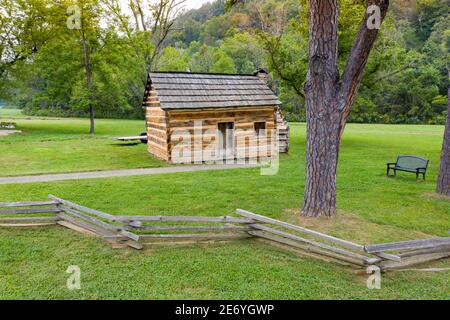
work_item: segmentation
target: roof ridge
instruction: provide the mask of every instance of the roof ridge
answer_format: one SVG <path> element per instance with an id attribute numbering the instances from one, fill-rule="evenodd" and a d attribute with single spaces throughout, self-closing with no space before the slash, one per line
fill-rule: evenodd
<path id="1" fill-rule="evenodd" d="M 215 73 L 197 72 L 177 71 L 152 71 L 148 73 L 151 74 L 179 74 L 198 75 L 212 75 L 235 76 L 248 76 L 257 78 L 258 77 L 254 74 L 243 74 L 223 73 Z"/>

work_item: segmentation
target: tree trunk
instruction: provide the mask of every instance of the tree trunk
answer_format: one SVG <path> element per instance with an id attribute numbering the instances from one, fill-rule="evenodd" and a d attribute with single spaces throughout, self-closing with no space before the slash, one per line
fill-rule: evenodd
<path id="1" fill-rule="evenodd" d="M 446 125 L 444 134 L 444 138 L 440 163 L 440 167 L 438 176 L 437 187 L 437 193 L 448 196 L 450 196 L 450 85 L 448 91 L 448 99 L 447 112 Z"/>
<path id="2" fill-rule="evenodd" d="M 340 81 L 338 63 L 338 27 L 339 5 L 338 0 L 309 0 L 309 68 L 305 86 L 307 127 L 306 172 L 306 181 L 302 216 L 333 216 L 336 212 L 336 178 L 340 141 L 346 122 L 359 87 L 368 58 L 378 33 L 378 29 L 370 29 L 367 24 L 369 14 L 365 13 L 357 36 L 355 40 L 342 76 L 342 81 Z M 367 5 L 377 5 L 380 10 L 380 22 L 382 22 L 387 12 L 389 0 L 368 0 Z"/>
<path id="3" fill-rule="evenodd" d="M 336 103 L 336 95 L 339 78 L 339 74 L 337 62 L 338 56 L 338 17 L 339 7 L 338 0 L 311 0 L 309 6 L 309 69 L 305 86 L 307 126 L 306 175 L 305 196 L 303 210 L 303 216 L 333 216 L 336 212 L 336 175 L 339 146 L 339 135 L 340 113 Z"/>
<path id="4" fill-rule="evenodd" d="M 90 123 L 90 130 L 89 132 L 92 136 L 95 132 L 95 127 L 94 112 L 94 108 L 92 104 L 92 102 L 89 107 Z"/>
<path id="5" fill-rule="evenodd" d="M 305 196 L 302 214 L 305 216 L 333 216 L 336 212 L 336 177 L 340 138 L 339 133 L 340 118 L 338 114 L 329 114 L 324 116 L 328 119 L 322 119 L 311 106 L 307 112 L 307 156 L 306 175 Z"/>
<path id="6" fill-rule="evenodd" d="M 92 103 L 92 70 L 90 56 L 89 48 L 87 42 L 87 41 L 84 30 L 81 31 L 82 37 L 82 42 L 84 58 L 84 63 L 86 78 L 86 83 L 88 91 L 89 106 L 90 124 L 90 129 L 89 133 L 94 135 L 95 131 L 94 108 L 94 107 Z"/>

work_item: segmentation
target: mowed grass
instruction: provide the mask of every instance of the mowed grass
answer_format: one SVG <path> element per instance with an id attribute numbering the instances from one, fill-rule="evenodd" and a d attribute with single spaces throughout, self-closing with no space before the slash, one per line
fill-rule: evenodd
<path id="1" fill-rule="evenodd" d="M 127 143 L 114 141 L 112 137 L 129 136 L 136 136 L 145 131 L 145 121 L 127 120 L 118 121 L 114 120 L 100 119 L 96 121 L 96 132 L 94 136 L 89 135 L 89 122 L 85 119 L 69 119 L 30 117 L 22 115 L 18 110 L 10 109 L 0 109 L 0 121 L 8 121 L 15 122 L 20 133 L 0 138 L 1 159 L 0 164 L 0 176 L 13 176 L 73 172 L 120 169 L 156 167 L 165 166 L 166 164 L 155 159 L 147 153 L 145 144 L 131 142 Z"/>
<path id="2" fill-rule="evenodd" d="M 0 118 L 8 118 L 12 119 L 19 118 L 23 117 L 22 112 L 20 109 L 18 109 L 4 108 L 0 107 Z"/>
<path id="3" fill-rule="evenodd" d="M 39 200 L 51 193 L 94 208 L 121 215 L 195 215 L 216 216 L 233 213 L 237 207 L 309 227 L 364 244 L 437 236 L 447 236 L 450 228 L 450 201 L 434 196 L 434 190 L 444 127 L 433 126 L 348 125 L 341 150 L 338 177 L 338 199 L 339 215 L 334 219 L 305 219 L 298 216 L 303 197 L 305 160 L 305 124 L 291 124 L 291 153 L 281 156 L 280 172 L 273 176 L 261 176 L 259 169 L 185 173 L 16 185 L 0 185 L 0 201 Z M 151 247 L 142 251 L 110 248 L 107 243 L 58 227 L 50 227 L 42 229 L 0 229 L 0 298 L 36 299 L 40 298 L 125 299 L 340 299 L 450 299 L 449 272 L 396 272 L 383 275 L 381 290 L 369 290 L 366 286 L 366 276 L 355 275 L 348 268 L 298 256 L 255 240 L 237 241 L 223 244 L 177 247 Z M 385 178 L 385 163 L 394 160 L 397 154 L 414 154 L 431 159 L 427 182 L 416 182 L 413 174 L 400 174 L 395 178 Z M 29 127 L 35 126 L 35 131 L 24 132 L 23 141 L 30 141 L 37 134 L 58 136 L 59 129 L 71 131 L 74 140 L 59 140 L 65 146 L 84 135 L 70 125 L 71 119 L 59 120 L 30 120 Z M 69 265 L 79 265 L 82 271 L 82 290 L 69 291 L 65 286 L 68 275 L 65 271 Z M 106 120 L 110 131 L 120 130 L 125 135 L 134 134 L 132 123 L 139 128 L 141 121 Z M 450 267 L 449 260 L 426 265 L 434 267 Z M 106 148 L 104 157 L 114 157 L 115 148 Z M 133 154 L 133 147 L 122 147 Z M 143 148 L 141 156 L 148 157 Z M 76 120 L 85 125 L 87 120 Z"/>

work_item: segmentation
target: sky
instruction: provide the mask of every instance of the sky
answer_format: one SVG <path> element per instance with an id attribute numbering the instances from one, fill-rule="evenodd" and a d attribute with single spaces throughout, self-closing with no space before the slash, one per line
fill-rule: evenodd
<path id="1" fill-rule="evenodd" d="M 188 9 L 196 9 L 200 7 L 205 3 L 215 1 L 213 0 L 186 0 L 185 4 L 185 8 Z M 120 0 L 122 5 L 126 6 L 126 4 L 130 1 L 126 0 Z M 153 3 L 156 0 L 152 0 Z"/>
<path id="2" fill-rule="evenodd" d="M 200 7 L 201 7 L 201 5 L 208 2 L 212 2 L 212 0 L 187 0 L 186 3 L 186 8 L 189 9 L 196 9 Z"/>

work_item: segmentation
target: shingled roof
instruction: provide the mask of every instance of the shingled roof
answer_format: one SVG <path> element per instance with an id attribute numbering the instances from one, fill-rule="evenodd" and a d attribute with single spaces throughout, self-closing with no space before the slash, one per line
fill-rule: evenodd
<path id="1" fill-rule="evenodd" d="M 144 104 L 147 99 L 148 91 L 151 85 L 155 90 L 162 109 L 216 108 L 230 107 L 276 106 L 282 104 L 274 94 L 265 82 L 256 75 L 205 74 L 199 73 L 177 73 L 153 72 L 149 74 L 146 93 L 144 99 Z"/>

